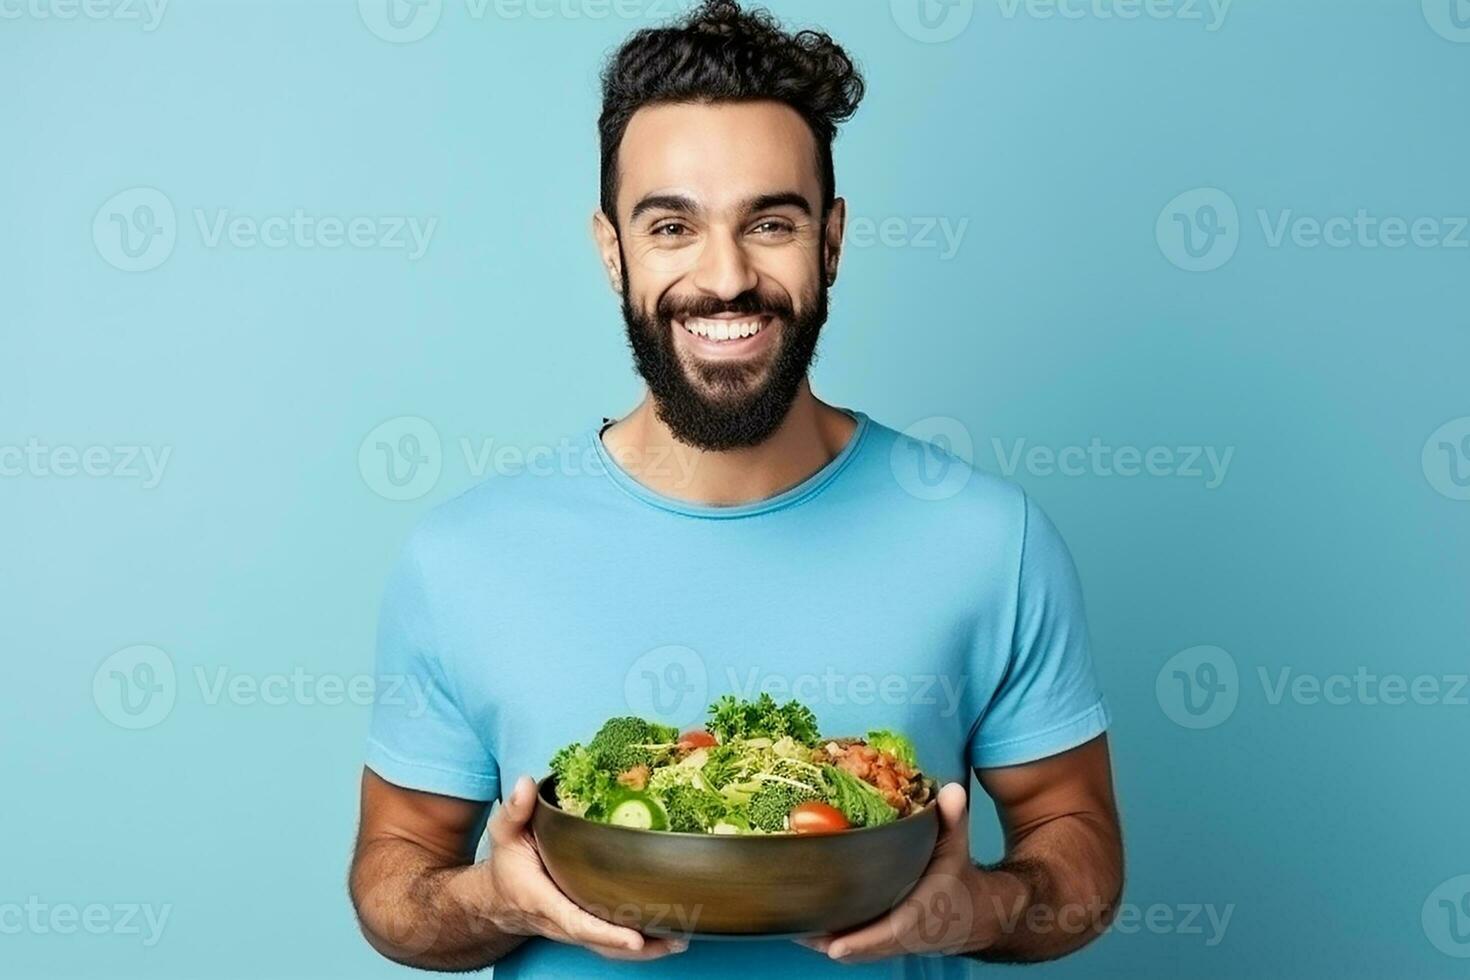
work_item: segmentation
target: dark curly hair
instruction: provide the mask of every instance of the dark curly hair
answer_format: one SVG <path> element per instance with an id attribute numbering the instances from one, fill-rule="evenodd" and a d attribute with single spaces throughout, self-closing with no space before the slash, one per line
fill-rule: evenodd
<path id="1" fill-rule="evenodd" d="M 603 104 L 599 122 L 601 149 L 601 207 L 616 227 L 617 152 L 631 117 L 642 107 L 663 103 L 705 103 L 773 100 L 785 103 L 801 115 L 815 134 L 823 189 L 822 214 L 824 219 L 836 196 L 831 146 L 839 124 L 852 117 L 863 97 L 866 85 L 856 64 L 828 34 L 813 29 L 788 34 L 766 9 L 742 10 L 737 0 L 705 0 L 671 26 L 643 29 L 631 36 L 609 59 L 602 73 Z"/>

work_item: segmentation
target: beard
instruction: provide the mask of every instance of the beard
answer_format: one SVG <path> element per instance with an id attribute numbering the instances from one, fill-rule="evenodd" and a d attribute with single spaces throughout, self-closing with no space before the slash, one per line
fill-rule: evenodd
<path id="1" fill-rule="evenodd" d="M 636 368 L 653 396 L 656 415 L 679 442 L 701 450 L 718 451 L 754 446 L 764 442 L 783 422 L 814 359 L 819 335 L 828 315 L 828 292 L 824 276 L 819 276 L 815 295 L 798 315 L 784 296 L 763 296 L 752 289 L 727 302 L 711 296 L 683 301 L 666 293 L 659 299 L 652 317 L 631 305 L 626 275 L 622 295 L 622 312 Z M 684 361 L 675 346 L 676 319 L 717 316 L 722 313 L 769 316 L 781 325 L 777 346 L 770 355 L 745 363 Z"/>

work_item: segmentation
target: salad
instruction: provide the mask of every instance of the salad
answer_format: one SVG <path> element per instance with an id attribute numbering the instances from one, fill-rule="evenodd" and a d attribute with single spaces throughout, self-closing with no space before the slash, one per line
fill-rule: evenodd
<path id="1" fill-rule="evenodd" d="M 794 700 L 779 705 L 768 693 L 749 701 L 726 695 L 710 706 L 706 727 L 680 733 L 677 729 L 632 716 L 610 718 L 587 744 L 574 743 L 559 750 L 551 761 L 559 807 L 572 815 L 624 827 L 686 833 L 741 834 L 819 833 L 883 825 L 919 810 L 935 797 L 935 783 L 920 772 L 912 741 L 888 730 L 872 730 L 863 738 L 823 738 L 811 710 Z"/>

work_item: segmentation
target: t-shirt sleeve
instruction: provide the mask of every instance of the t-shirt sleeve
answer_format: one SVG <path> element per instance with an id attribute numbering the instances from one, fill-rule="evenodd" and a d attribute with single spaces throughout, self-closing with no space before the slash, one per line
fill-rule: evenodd
<path id="1" fill-rule="evenodd" d="M 1104 732 L 1111 719 L 1095 673 L 1079 578 L 1072 558 L 1056 528 L 1042 510 L 1025 497 L 1023 536 L 1016 591 L 1016 614 L 1008 664 L 990 701 L 981 714 L 969 747 L 969 763 L 978 769 L 1014 765 L 1048 757 L 1076 747 Z"/>
<path id="2" fill-rule="evenodd" d="M 441 659 L 443 650 L 422 569 L 411 541 L 391 570 L 379 611 L 376 653 L 376 690 L 365 764 L 385 780 L 402 787 L 475 801 L 491 801 L 499 796 L 498 764 L 466 717 Z"/>

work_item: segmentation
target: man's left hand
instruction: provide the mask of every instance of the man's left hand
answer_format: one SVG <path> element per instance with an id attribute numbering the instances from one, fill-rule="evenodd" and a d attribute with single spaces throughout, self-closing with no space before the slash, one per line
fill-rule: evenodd
<path id="1" fill-rule="evenodd" d="M 993 941 L 986 924 L 999 922 L 994 904 L 1015 900 L 1009 896 L 1019 888 L 1019 883 L 1009 875 L 987 872 L 973 864 L 969 853 L 967 793 L 959 783 L 948 783 L 941 790 L 938 797 L 941 826 L 933 857 L 912 892 L 888 914 L 859 928 L 841 934 L 804 938 L 796 941 L 841 962 L 862 962 L 902 955 L 957 955 L 983 948 Z"/>

